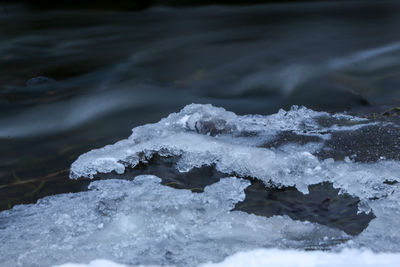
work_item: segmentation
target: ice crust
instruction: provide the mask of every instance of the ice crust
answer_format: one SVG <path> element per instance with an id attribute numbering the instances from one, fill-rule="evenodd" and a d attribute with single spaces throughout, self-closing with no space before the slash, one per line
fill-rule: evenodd
<path id="1" fill-rule="evenodd" d="M 100 149 L 93 150 L 81 156 L 71 165 L 71 178 L 87 177 L 91 178 L 98 172 L 105 173 L 112 172 L 123 173 L 126 166 L 135 166 L 140 160 L 150 156 L 155 152 L 167 155 L 180 155 L 188 157 L 182 161 L 181 170 L 186 164 L 189 169 L 191 164 L 200 165 L 207 163 L 203 156 L 199 161 L 189 162 L 191 157 L 206 154 L 206 158 L 219 157 L 224 151 L 218 152 L 222 149 L 240 153 L 242 148 L 250 149 L 267 141 L 281 131 L 288 130 L 299 132 L 307 131 L 309 135 L 318 135 L 319 128 L 314 118 L 327 115 L 327 113 L 317 112 L 304 108 L 295 107 L 289 113 L 282 110 L 276 114 L 269 116 L 252 115 L 248 116 L 238 116 L 231 112 L 209 105 L 192 104 L 185 107 L 181 112 L 172 114 L 155 124 L 150 124 L 134 128 L 131 137 Z"/>
<path id="2" fill-rule="evenodd" d="M 184 173 L 195 167 L 214 164 L 217 170 L 227 174 L 243 177 L 253 177 L 264 181 L 266 185 L 285 186 L 294 186 L 303 193 L 307 193 L 309 185 L 324 182 L 330 182 L 342 191 L 360 198 L 359 212 L 368 212 L 373 210 L 376 217 L 365 231 L 345 245 L 351 247 L 368 247 L 376 251 L 400 251 L 399 217 L 393 215 L 400 213 L 398 206 L 399 192 L 399 183 L 388 184 L 384 181 L 399 181 L 400 165 L 397 161 L 383 159 L 376 162 L 353 162 L 348 155 L 343 162 L 330 159 L 321 160 L 313 153 L 318 149 L 324 149 L 324 142 L 330 138 L 330 134 L 336 131 L 355 131 L 367 126 L 385 127 L 385 123 L 375 122 L 345 114 L 331 114 L 323 112 L 316 112 L 306 108 L 294 106 L 288 111 L 281 110 L 277 113 L 269 116 L 253 115 L 239 116 L 233 113 L 211 105 L 192 104 L 185 107 L 180 112 L 172 114 L 157 123 L 134 128 L 129 138 L 103 148 L 93 150 L 80 156 L 71 166 L 71 178 L 92 177 L 98 173 L 116 172 L 123 173 L 126 167 L 134 167 L 140 162 L 144 162 L 155 153 L 165 156 L 180 156 L 176 168 Z M 303 145 L 289 143 L 279 148 L 267 148 L 263 146 L 285 130 L 300 135 L 320 137 L 320 141 Z"/>
<path id="3" fill-rule="evenodd" d="M 50 196 L 40 200 L 37 204 L 16 206 L 11 210 L 0 213 L 0 251 L 2 266 L 49 266 L 70 262 L 88 262 L 101 258 L 128 265 L 143 264 L 190 266 L 209 261 L 220 261 L 227 256 L 239 251 L 265 247 L 297 248 L 330 246 L 349 238 L 345 233 L 323 226 L 306 222 L 294 221 L 284 216 L 278 216 L 267 218 L 231 210 L 237 202 L 244 199 L 244 189 L 249 185 L 248 181 L 235 178 L 226 178 L 205 188 L 204 193 L 193 193 L 189 190 L 179 190 L 161 185 L 158 177 L 146 175 L 136 177 L 133 181 L 119 180 L 106 180 L 92 182 L 88 192 Z"/>
<path id="4" fill-rule="evenodd" d="M 400 232 L 399 183 L 400 161 L 382 159 L 375 162 L 353 162 L 350 155 L 343 160 L 320 159 L 315 152 L 322 149 L 333 132 L 359 130 L 366 126 L 376 125 L 386 127 L 383 123 L 374 122 L 344 114 L 333 115 L 323 112 L 316 112 L 303 107 L 297 107 L 268 116 L 255 115 L 239 116 L 214 106 L 192 104 L 156 123 L 134 128 L 129 138 L 82 155 L 71 166 L 71 178 L 87 177 L 92 179 L 96 174 L 116 172 L 115 179 L 129 167 L 134 167 L 140 163 L 146 164 L 153 155 L 177 157 L 178 161 L 174 167 L 183 174 L 193 168 L 210 164 L 228 177 L 206 187 L 203 193 L 193 193 L 189 190 L 178 190 L 160 184 L 160 179 L 151 175 L 138 176 L 132 181 L 116 179 L 96 181 L 92 182 L 88 191 L 47 197 L 32 205 L 21 205 L 0 213 L 0 261 L 3 266 L 49 266 L 71 262 L 89 263 L 96 259 L 105 259 L 131 266 L 137 264 L 191 266 L 207 262 L 219 262 L 236 252 L 262 248 L 295 249 L 329 249 L 342 252 L 338 259 L 372 255 L 354 249 L 369 249 L 375 252 L 400 252 Z M 267 186 L 294 186 L 303 193 L 307 193 L 309 185 L 328 181 L 344 192 L 360 198 L 359 208 L 360 212 L 372 211 L 376 217 L 359 236 L 350 236 L 339 230 L 308 222 L 295 221 L 286 216 L 263 217 L 232 210 L 237 203 L 245 198 L 244 189 L 249 185 L 249 181 L 241 178 L 251 177 L 262 180 Z M 299 136 L 314 136 L 316 141 L 302 145 L 290 142 L 281 146 L 268 148 L 267 144 L 280 134 L 288 131 Z M 301 258 L 330 259 L 330 254 L 319 252 L 314 254 L 276 250 L 282 257 L 297 256 Z M 252 254 L 239 254 L 227 259 L 223 266 L 232 261 L 242 262 L 249 255 L 270 255 L 271 251 L 267 250 Z M 354 266 L 363 264 L 354 258 Z M 377 256 L 384 264 L 386 258 Z"/>
<path id="5" fill-rule="evenodd" d="M 220 172 L 246 177 L 250 176 L 264 181 L 267 185 L 271 182 L 279 186 L 294 186 L 303 193 L 308 193 L 308 185 L 328 181 L 346 192 L 364 199 L 386 196 L 394 188 L 382 183 L 388 179 L 397 180 L 397 174 L 400 170 L 400 164 L 392 161 L 385 161 L 374 163 L 353 163 L 348 159 L 336 162 L 332 159 L 320 160 L 312 154 L 318 148 L 323 147 L 323 139 L 329 139 L 329 133 L 335 131 L 348 131 L 376 123 L 363 119 L 344 114 L 331 115 L 324 112 L 316 112 L 304 107 L 294 107 L 289 111 L 281 110 L 277 113 L 269 116 L 252 115 L 238 116 L 231 112 L 209 105 L 192 104 L 187 106 L 178 113 L 174 113 L 157 123 L 134 128 L 129 138 L 82 155 L 72 164 L 70 178 L 88 177 L 92 178 L 95 174 L 112 172 L 123 173 L 126 167 L 134 167 L 140 162 L 145 162 L 156 153 L 162 156 L 177 156 L 181 157 L 176 167 L 180 172 L 186 172 L 195 167 L 214 164 Z M 303 146 L 286 146 L 279 149 L 268 149 L 261 146 L 283 131 L 289 131 L 302 135 L 311 135 L 321 137 L 321 142 Z M 331 124 L 327 127 L 323 127 L 317 122 L 324 119 Z M 364 210 L 369 210 L 365 202 Z"/>

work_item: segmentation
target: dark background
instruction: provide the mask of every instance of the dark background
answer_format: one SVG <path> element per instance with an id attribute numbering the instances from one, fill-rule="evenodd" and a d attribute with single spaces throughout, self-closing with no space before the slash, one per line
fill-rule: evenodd
<path id="1" fill-rule="evenodd" d="M 274 3 L 297 2 L 328 2 L 333 0 L 321 0 L 317 1 L 313 0 L 112 0 L 114 1 L 106 0 L 99 0 L 95 1 L 91 0 L 56 0 L 58 1 L 50 0 L 0 0 L 0 2 L 17 3 L 23 3 L 28 4 L 31 8 L 46 9 L 58 8 L 97 9 L 131 10 L 142 10 L 155 5 L 179 7 L 183 7 L 203 5 L 246 5 L 253 4 Z"/>

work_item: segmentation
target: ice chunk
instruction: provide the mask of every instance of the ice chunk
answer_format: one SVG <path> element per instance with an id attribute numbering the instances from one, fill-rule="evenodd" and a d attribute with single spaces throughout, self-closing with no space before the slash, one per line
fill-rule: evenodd
<path id="1" fill-rule="evenodd" d="M 189 266 L 209 261 L 220 261 L 225 257 L 239 251 L 265 247 L 300 248 L 330 248 L 350 238 L 344 232 L 323 226 L 306 222 L 294 221 L 285 216 L 278 216 L 267 218 L 231 210 L 237 202 L 244 199 L 244 189 L 249 185 L 248 181 L 235 178 L 224 178 L 219 182 L 205 188 L 204 193 L 193 193 L 188 190 L 179 190 L 161 185 L 158 177 L 146 175 L 136 177 L 133 181 L 119 180 L 105 180 L 93 182 L 87 192 L 64 194 L 47 197 L 32 205 L 21 205 L 0 213 L 0 221 L 3 222 L 0 228 L 0 251 L 2 266 L 45 266 L 49 266 L 71 262 L 88 262 L 101 258 L 128 265 L 143 264 L 151 264 Z"/>
<path id="2" fill-rule="evenodd" d="M 96 149 L 80 156 L 71 166 L 71 178 L 92 177 L 99 172 L 104 173 L 113 172 L 122 173 L 127 165 L 133 167 L 156 153 L 162 156 L 177 156 L 181 157 L 175 168 L 185 173 L 194 167 L 215 164 L 218 171 L 228 174 L 234 174 L 244 177 L 252 177 L 262 180 L 267 183 L 271 182 L 283 186 L 296 186 L 302 193 L 307 193 L 308 185 L 327 181 L 349 193 L 365 199 L 386 195 L 392 188 L 382 183 L 387 179 L 395 179 L 400 169 L 400 165 L 395 162 L 385 161 L 372 164 L 368 163 L 338 162 L 327 160 L 320 160 L 306 149 L 311 146 L 291 148 L 287 146 L 281 150 L 266 149 L 261 145 L 280 132 L 289 130 L 301 134 L 326 136 L 327 132 L 339 129 L 344 132 L 348 126 L 339 126 L 331 121 L 343 119 L 347 121 L 357 121 L 361 126 L 370 125 L 368 121 L 347 115 L 338 115 L 332 116 L 327 113 L 314 111 L 304 108 L 294 107 L 288 112 L 282 110 L 275 114 L 268 116 L 238 116 L 221 108 L 217 108 L 210 105 L 196 105 L 192 104 L 184 108 L 181 112 L 172 114 L 158 123 L 146 125 L 133 129 L 132 135 L 127 139 L 100 149 Z M 332 124 L 327 128 L 317 123 L 322 117 Z"/>
<path id="3" fill-rule="evenodd" d="M 319 126 L 317 119 L 325 117 L 332 119 L 328 113 L 313 111 L 305 108 L 294 107 L 288 112 L 281 110 L 276 114 L 265 116 L 252 115 L 246 116 L 238 116 L 221 108 L 214 107 L 210 105 L 200 105 L 192 104 L 184 108 L 181 112 L 172 114 L 155 124 L 150 124 L 134 128 L 130 137 L 115 144 L 91 151 L 79 157 L 71 166 L 71 178 L 86 177 L 92 178 L 96 173 L 106 173 L 114 171 L 120 173 L 124 171 L 124 166 L 136 166 L 142 158 L 150 157 L 155 153 L 166 155 L 182 156 L 184 158 L 178 168 L 183 171 L 206 164 L 219 163 L 218 168 L 222 171 L 243 173 L 245 175 L 257 175 L 269 180 L 271 175 L 267 174 L 262 170 L 256 171 L 261 168 L 266 168 L 272 170 L 277 169 L 268 165 L 284 165 L 279 172 L 296 168 L 291 161 L 302 158 L 303 152 L 286 157 L 281 157 L 270 150 L 260 147 L 277 134 L 283 131 L 290 131 L 301 134 L 316 135 L 325 138 L 329 137 L 326 133 L 330 129 Z M 347 128 L 331 124 L 332 130 L 342 130 Z M 364 120 L 350 117 L 362 125 L 369 125 Z M 344 119 L 349 120 L 348 114 Z M 253 165 L 258 165 L 256 169 Z"/>
<path id="4" fill-rule="evenodd" d="M 359 208 L 360 212 L 368 212 L 372 209 L 376 217 L 362 234 L 346 245 L 350 247 L 367 247 L 377 251 L 400 251 L 399 217 L 400 211 L 396 202 L 399 198 L 400 184 L 385 182 L 399 180 L 400 162 L 396 160 L 387 160 L 376 145 L 371 154 L 376 154 L 377 161 L 369 162 L 355 162 L 352 158 L 352 154 L 344 155 L 346 160 L 339 160 L 318 157 L 316 150 L 324 150 L 332 135 L 339 139 L 341 133 L 348 131 L 346 138 L 354 131 L 367 126 L 369 133 L 375 129 L 379 143 L 379 133 L 389 124 L 343 114 L 330 115 L 324 112 L 316 112 L 303 107 L 294 107 L 288 111 L 281 110 L 275 114 L 267 116 L 253 115 L 241 116 L 210 105 L 191 105 L 187 106 L 178 113 L 174 113 L 156 123 L 134 128 L 130 137 L 115 144 L 91 151 L 80 156 L 71 166 L 71 178 L 92 177 L 98 173 L 116 172 L 121 173 L 127 167 L 133 167 L 141 162 L 145 162 L 155 154 L 161 156 L 174 156 L 180 159 L 172 166 L 183 173 L 200 166 L 209 165 L 228 176 L 251 177 L 263 181 L 266 185 L 285 186 L 294 186 L 303 193 L 307 193 L 309 185 L 325 182 L 331 183 L 343 193 L 345 192 L 360 198 Z M 304 145 L 288 142 L 277 148 L 269 147 L 265 145 L 284 132 L 289 132 L 294 136 L 316 136 L 318 140 Z M 398 130 L 398 126 L 391 125 L 385 138 L 389 138 Z M 357 150 L 358 139 L 354 139 L 350 145 Z M 363 147 L 361 151 L 367 151 L 369 147 Z M 397 152 L 395 145 L 391 153 Z"/>
<path id="5" fill-rule="evenodd" d="M 318 129 L 316 122 L 312 118 L 326 113 L 319 113 L 303 108 L 296 108 L 289 112 L 282 111 L 269 117 L 255 116 L 238 116 L 221 108 L 217 108 L 210 105 L 198 105 L 192 104 L 184 108 L 181 112 L 172 114 L 158 123 L 145 125 L 134 129 L 130 137 L 111 146 L 107 146 L 101 149 L 95 150 L 81 156 L 71 167 L 71 177 L 75 178 L 83 176 L 91 177 L 98 172 L 110 172 L 114 170 L 121 170 L 121 163 L 133 166 L 139 162 L 138 152 L 150 154 L 156 151 L 164 150 L 168 153 L 175 154 L 182 154 L 182 152 L 190 152 L 190 149 L 197 146 L 201 143 L 209 146 L 220 142 L 214 138 L 206 138 L 210 136 L 225 135 L 228 139 L 224 141 L 231 143 L 244 142 L 253 145 L 263 142 L 283 129 L 293 129 L 301 131 L 307 128 Z M 241 138 L 241 134 L 256 136 L 256 138 Z M 107 166 L 98 163 L 107 160 Z M 198 140 L 190 140 L 196 136 Z M 228 138 L 233 136 L 238 138 Z"/>

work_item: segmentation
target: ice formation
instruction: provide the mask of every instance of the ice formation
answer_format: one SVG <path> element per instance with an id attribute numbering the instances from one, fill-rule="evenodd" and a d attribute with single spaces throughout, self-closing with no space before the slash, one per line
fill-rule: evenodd
<path id="1" fill-rule="evenodd" d="M 294 107 L 288 112 L 281 110 L 276 114 L 268 116 L 253 115 L 241 116 L 210 105 L 200 105 L 192 104 L 184 108 L 181 112 L 173 114 L 155 124 L 150 124 L 135 128 L 129 138 L 103 148 L 93 150 L 80 156 L 71 166 L 71 178 L 86 177 L 92 178 L 94 174 L 114 172 L 122 174 L 126 167 L 134 167 L 140 162 L 145 162 L 155 154 L 163 156 L 180 156 L 176 168 L 183 173 L 195 167 L 214 164 L 220 172 L 246 177 L 253 177 L 268 183 L 287 186 L 295 186 L 302 192 L 307 193 L 308 185 L 328 181 L 347 192 L 365 199 L 386 196 L 394 187 L 382 183 L 386 180 L 397 180 L 397 174 L 400 170 L 400 164 L 393 161 L 383 161 L 372 163 L 354 163 L 348 158 L 343 161 L 335 161 L 331 158 L 321 160 L 313 153 L 324 148 L 324 140 L 329 139 L 330 133 L 338 131 L 350 131 L 377 124 L 364 119 L 342 114 L 332 116 L 324 112 L 316 112 L 303 107 Z M 313 136 L 321 140 L 302 146 L 287 144 L 279 149 L 270 149 L 263 146 L 279 134 L 287 131 L 302 136 Z M 320 122 L 328 125 L 323 128 Z"/>
<path id="2" fill-rule="evenodd" d="M 235 178 L 227 178 L 205 188 L 204 193 L 193 193 L 188 190 L 180 190 L 160 185 L 160 179 L 154 176 L 138 176 L 133 181 L 113 180 L 93 181 L 88 192 L 50 196 L 41 200 L 35 205 L 22 205 L 0 214 L 0 249 L 2 260 L 2 266 L 48 266 L 77 261 L 88 262 L 97 258 L 103 258 L 124 264 L 146 264 L 190 266 L 209 261 L 219 261 L 229 255 L 241 250 L 263 247 L 313 248 L 334 245 L 350 237 L 340 231 L 316 224 L 294 221 L 284 216 L 268 218 L 252 215 L 238 211 L 230 211 L 236 202 L 244 199 L 244 189 L 249 185 L 248 181 Z"/>
<path id="3" fill-rule="evenodd" d="M 309 185 L 328 181 L 342 191 L 360 198 L 359 211 L 369 212 L 372 208 L 376 217 L 364 232 L 349 243 L 351 247 L 365 246 L 378 251 L 400 251 L 400 234 L 397 230 L 399 225 L 398 217 L 392 215 L 400 212 L 397 207 L 400 165 L 398 160 L 385 160 L 384 147 L 373 147 L 369 153 L 375 154 L 379 161 L 355 162 L 349 154 L 343 161 L 330 158 L 319 159 L 318 152 L 327 150 L 325 144 L 332 134 L 347 132 L 363 131 L 363 128 L 374 127 L 380 129 L 388 126 L 388 122 L 376 122 L 344 114 L 331 115 L 324 112 L 316 112 L 303 107 L 293 107 L 288 111 L 281 110 L 277 113 L 269 116 L 253 115 L 239 116 L 226 110 L 209 105 L 192 104 L 187 106 L 178 113 L 174 113 L 157 123 L 134 128 L 129 138 L 103 148 L 93 150 L 80 156 L 71 166 L 71 178 L 83 177 L 92 177 L 97 173 L 105 173 L 110 172 L 123 173 L 127 167 L 134 167 L 140 162 L 144 162 L 154 154 L 165 156 L 179 156 L 181 160 L 175 165 L 179 171 L 185 172 L 195 167 L 214 164 L 220 172 L 241 177 L 251 177 L 262 180 L 268 185 L 273 184 L 279 186 L 294 186 L 303 193 L 307 193 Z M 299 137 L 314 137 L 316 141 L 300 145 L 292 142 L 288 142 L 278 147 L 270 147 L 266 145 L 286 131 Z M 391 131 L 398 131 L 398 125 L 391 125 Z M 380 136 L 376 136 L 378 145 Z M 358 140 L 354 140 L 356 149 Z M 399 150 L 396 143 L 395 152 Z"/>
<path id="4" fill-rule="evenodd" d="M 332 115 L 324 112 L 316 112 L 303 107 L 297 107 L 268 116 L 254 115 L 241 116 L 210 105 L 198 105 L 192 104 L 156 123 L 135 128 L 129 138 L 82 155 L 71 165 L 71 178 L 87 177 L 92 178 L 101 173 L 110 173 L 115 178 L 140 164 L 149 164 L 149 160 L 154 156 L 178 158 L 172 167 L 179 170 L 183 175 L 194 168 L 205 166 L 213 166 L 228 177 L 206 187 L 203 193 L 194 193 L 189 190 L 180 190 L 161 185 L 159 178 L 151 175 L 141 175 L 130 181 L 118 179 L 94 181 L 87 192 L 50 196 L 33 205 L 21 205 L 0 213 L 0 256 L 4 266 L 48 266 L 70 262 L 90 262 L 96 259 L 105 259 L 128 265 L 145 264 L 191 266 L 207 262 L 218 262 L 237 252 L 261 248 L 298 249 L 329 249 L 334 250 L 366 248 L 378 252 L 400 252 L 399 210 L 398 205 L 400 163 L 395 157 L 386 159 L 385 151 L 379 149 L 380 141 L 370 148 L 369 160 L 356 160 L 358 155 L 348 154 L 344 159 L 328 157 L 335 152 L 329 144 L 334 136 L 362 131 L 374 127 L 397 132 L 398 126 L 385 122 L 372 121 L 343 114 Z M 350 236 L 339 230 L 314 223 L 295 221 L 286 216 L 263 217 L 232 210 L 237 203 L 245 198 L 244 190 L 250 183 L 249 178 L 262 180 L 266 186 L 293 186 L 307 195 L 309 185 L 328 181 L 341 191 L 360 198 L 359 212 L 373 212 L 376 217 L 359 236 Z M 280 253 L 320 259 L 319 254 L 303 254 L 299 252 L 275 252 Z M 352 252 L 344 250 L 339 259 L 353 256 Z M 356 141 L 351 144 L 353 153 L 359 149 Z M 242 259 L 241 253 L 232 258 Z M 360 252 L 353 255 L 368 255 Z"/>

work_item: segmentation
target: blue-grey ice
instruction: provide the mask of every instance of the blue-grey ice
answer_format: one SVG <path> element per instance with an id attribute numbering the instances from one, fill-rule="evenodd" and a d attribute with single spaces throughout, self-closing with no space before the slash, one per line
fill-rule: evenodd
<path id="1" fill-rule="evenodd" d="M 21 205 L 0 213 L 0 251 L 2 266 L 50 266 L 69 262 L 88 263 L 98 259 L 104 259 L 127 265 L 165 265 L 192 266 L 209 262 L 220 262 L 230 255 L 259 248 L 278 249 L 327 249 L 338 252 L 355 248 L 361 256 L 363 248 L 378 252 L 400 252 L 399 213 L 399 184 L 384 181 L 398 181 L 400 162 L 393 160 L 381 160 L 374 162 L 355 162 L 348 158 L 341 162 L 331 158 L 320 160 L 314 152 L 324 147 L 324 143 L 334 132 L 358 130 L 377 123 L 345 114 L 332 115 L 324 112 L 316 112 L 303 107 L 297 107 L 268 116 L 253 115 L 241 116 L 213 106 L 192 104 L 156 123 L 135 128 L 129 138 L 82 155 L 71 166 L 71 178 L 92 177 L 99 173 L 114 173 L 115 179 L 92 182 L 88 191 L 46 197 L 31 205 Z M 308 185 L 329 182 L 344 192 L 360 198 L 359 210 L 366 212 L 372 210 L 376 217 L 359 236 L 350 236 L 339 230 L 314 223 L 295 221 L 286 216 L 263 217 L 232 210 L 237 203 L 245 198 L 244 191 L 250 181 L 238 178 L 250 176 L 264 181 L 266 185 L 285 186 L 294 186 L 303 193 L 308 193 Z M 145 163 L 155 154 L 180 158 L 174 167 L 183 174 L 193 168 L 211 164 L 228 177 L 206 187 L 203 193 L 194 193 L 189 190 L 180 190 L 161 185 L 160 178 L 150 175 L 139 176 L 131 181 L 117 179 L 118 175 L 140 163 Z M 284 131 L 290 131 L 299 135 L 314 136 L 321 140 L 303 145 L 290 143 L 278 148 L 268 148 L 263 145 Z"/>

